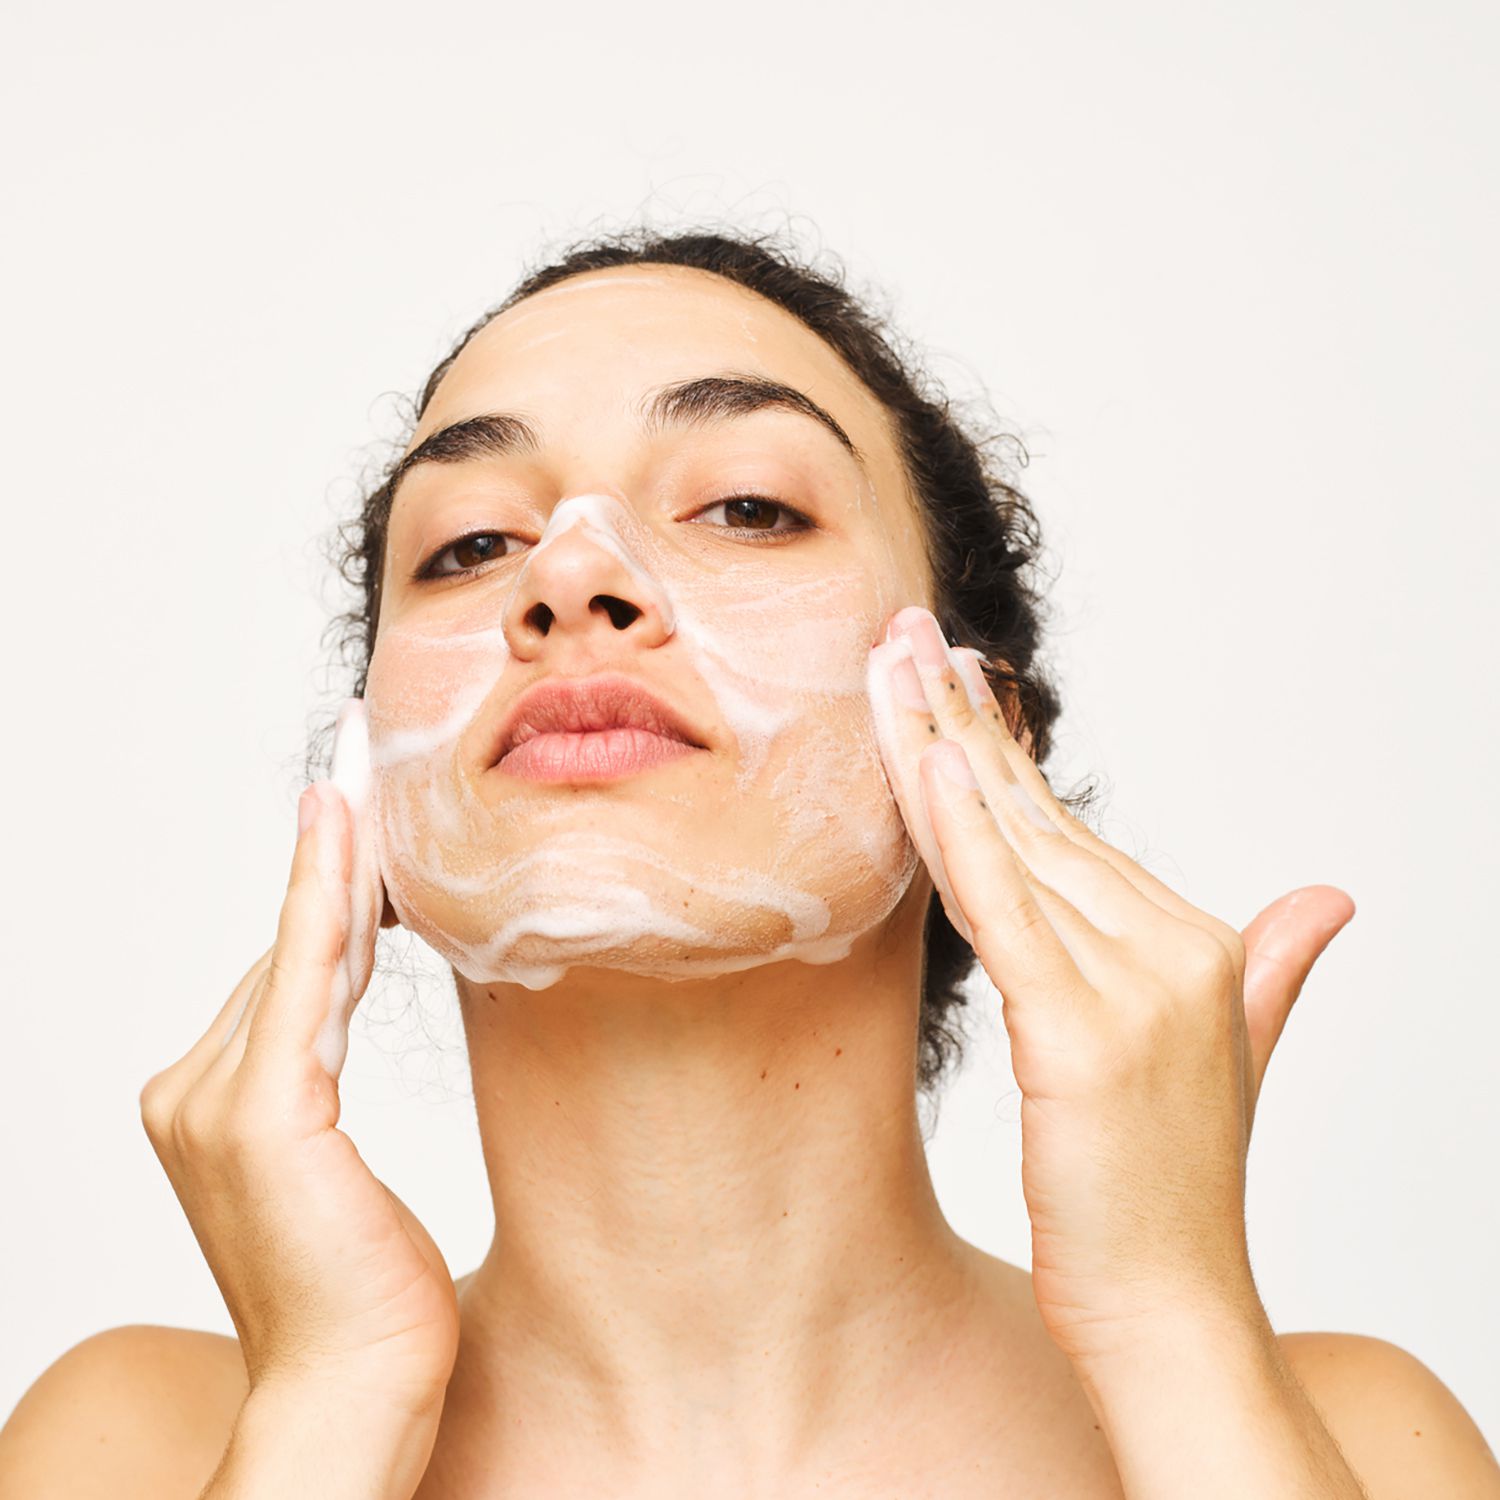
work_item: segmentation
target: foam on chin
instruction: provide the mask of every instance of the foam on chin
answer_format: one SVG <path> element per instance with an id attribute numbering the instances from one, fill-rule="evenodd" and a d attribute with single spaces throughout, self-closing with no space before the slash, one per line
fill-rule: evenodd
<path id="1" fill-rule="evenodd" d="M 788 579 L 784 559 L 754 557 L 755 543 L 714 572 L 670 545 L 614 496 L 582 495 L 559 502 L 537 544 L 503 591 L 476 579 L 448 618 L 382 625 L 367 685 L 374 837 L 383 884 L 400 919 L 472 982 L 548 987 L 576 965 L 601 966 L 664 979 L 710 976 L 786 959 L 830 964 L 895 907 L 919 864 L 886 780 L 865 681 L 869 643 L 891 606 L 864 568 Z M 723 779 L 724 755 L 702 752 L 654 773 L 592 787 L 481 784 L 458 752 L 463 736 L 490 701 L 510 656 L 499 620 L 530 564 L 553 539 L 574 527 L 624 565 L 638 588 L 650 591 L 675 638 L 678 664 L 700 684 L 687 701 L 701 702 L 706 688 L 735 743 L 733 782 Z"/>

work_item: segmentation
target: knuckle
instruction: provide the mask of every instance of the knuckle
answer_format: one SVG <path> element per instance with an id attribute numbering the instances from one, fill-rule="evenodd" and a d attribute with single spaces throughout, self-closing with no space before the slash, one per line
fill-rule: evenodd
<path id="1" fill-rule="evenodd" d="M 265 976 L 265 990 L 267 994 L 273 994 L 281 991 L 294 977 L 294 967 L 290 964 L 285 948 L 279 943 L 271 956 Z"/>
<path id="2" fill-rule="evenodd" d="M 1004 914 L 1001 931 L 1027 941 L 1044 937 L 1052 925 L 1034 900 L 1018 896 L 1012 900 Z"/>
<path id="3" fill-rule="evenodd" d="M 967 693 L 954 674 L 949 673 L 945 680 L 946 688 L 946 718 L 951 728 L 957 730 L 964 730 L 976 723 L 976 714 Z"/>
<path id="4" fill-rule="evenodd" d="M 302 936 L 295 942 L 279 942 L 272 954 L 266 972 L 265 985 L 267 993 L 282 993 L 295 992 L 297 986 L 311 977 L 326 978 L 336 966 L 342 950 L 342 940 L 328 930 Z"/>
<path id="5" fill-rule="evenodd" d="M 1240 932 L 1229 923 L 1206 913 L 1203 925 L 1209 936 L 1222 946 L 1232 961 L 1244 952 L 1244 943 Z"/>
<path id="6" fill-rule="evenodd" d="M 1223 930 L 1219 932 L 1219 940 L 1229 957 L 1232 970 L 1237 977 L 1243 977 L 1246 965 L 1246 946 L 1241 934 L 1227 924 L 1221 924 Z"/>
<path id="7" fill-rule="evenodd" d="M 1234 983 L 1237 976 L 1235 961 L 1225 943 L 1213 933 L 1195 927 L 1185 940 L 1179 959 L 1180 968 L 1186 982 L 1196 988 L 1216 988 Z"/>
<path id="8" fill-rule="evenodd" d="M 168 1134 L 173 1146 L 184 1156 L 200 1155 L 213 1145 L 219 1133 L 219 1110 L 216 1103 L 207 1097 L 202 1089 L 193 1089 L 180 1101 L 171 1118 Z"/>
<path id="9" fill-rule="evenodd" d="M 169 1095 L 169 1086 L 165 1070 L 151 1076 L 139 1091 L 138 1101 L 141 1120 L 148 1135 L 153 1139 L 164 1138 L 170 1126 L 172 1111 Z"/>
<path id="10" fill-rule="evenodd" d="M 148 1077 L 139 1089 L 138 1100 L 143 1114 L 158 1107 L 166 1091 L 168 1069 L 162 1069 Z"/>
<path id="11" fill-rule="evenodd" d="M 299 980 L 306 972 L 309 960 L 306 955 L 294 955 L 287 945 L 279 945 L 268 966 L 265 983 L 265 997 L 294 993 Z"/>

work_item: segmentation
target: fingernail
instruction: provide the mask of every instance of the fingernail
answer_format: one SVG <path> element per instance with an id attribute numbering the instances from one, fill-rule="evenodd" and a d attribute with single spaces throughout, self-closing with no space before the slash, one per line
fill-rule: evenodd
<path id="1" fill-rule="evenodd" d="M 298 810 L 298 826 L 299 836 L 305 833 L 316 819 L 320 805 L 316 783 L 304 789 L 299 799 Z"/>
<path id="2" fill-rule="evenodd" d="M 930 706 L 911 656 L 902 656 L 891 668 L 891 681 L 894 694 L 905 707 L 926 714 L 931 712 Z"/>
<path id="3" fill-rule="evenodd" d="M 942 740 L 930 746 L 924 752 L 924 758 L 932 759 L 935 769 L 950 786 L 966 792 L 978 789 L 978 783 L 964 750 L 955 740 Z"/>
<path id="4" fill-rule="evenodd" d="M 940 669 L 948 665 L 946 646 L 942 634 L 932 613 L 923 606 L 910 605 L 904 607 L 893 616 L 888 628 L 887 640 L 904 639 L 908 641 L 919 664 Z"/>
<path id="5" fill-rule="evenodd" d="M 925 611 L 914 622 L 907 634 L 910 641 L 914 657 L 922 666 L 940 671 L 949 665 L 946 644 L 934 618 Z"/>

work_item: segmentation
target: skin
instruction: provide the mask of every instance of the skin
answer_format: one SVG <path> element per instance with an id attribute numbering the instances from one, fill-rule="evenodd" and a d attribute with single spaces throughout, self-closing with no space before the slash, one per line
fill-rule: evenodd
<path id="1" fill-rule="evenodd" d="M 440 1493 L 475 1473 L 607 1485 L 617 1494 L 673 1476 L 707 1494 L 750 1474 L 771 1482 L 839 1469 L 868 1444 L 870 1403 L 878 1397 L 916 1414 L 933 1410 L 925 1372 L 941 1361 L 989 1362 L 974 1317 L 993 1308 L 996 1274 L 939 1213 L 922 1149 L 912 1087 L 922 919 L 931 885 L 921 872 L 893 911 L 835 964 L 771 963 L 700 981 L 663 982 L 606 969 L 577 969 L 543 992 L 458 979 L 491 1192 L 503 1232 L 461 1290 L 461 1343 L 424 1492 Z M 477 335 L 447 375 L 413 440 L 477 412 L 521 409 L 535 416 L 549 443 L 531 473 L 544 495 L 607 491 L 633 497 L 654 456 L 628 409 L 640 393 L 665 382 L 732 368 L 785 381 L 829 409 L 862 453 L 882 511 L 838 501 L 859 479 L 850 459 L 813 421 L 785 412 L 736 420 L 733 440 L 803 460 L 821 483 L 826 530 L 773 554 L 793 577 L 816 546 L 818 567 L 859 567 L 868 577 L 869 645 L 891 604 L 932 599 L 912 502 L 883 410 L 821 340 L 775 306 L 703 272 L 653 268 L 596 274 L 525 302 Z M 571 567 L 540 578 L 558 621 L 545 639 L 515 641 L 533 670 L 576 672 L 618 634 L 578 601 L 629 587 L 598 549 L 579 549 Z M 387 619 L 398 625 L 437 605 L 401 580 L 418 550 L 423 509 L 442 505 L 461 475 L 445 465 L 398 498 L 385 577 Z M 732 835 L 752 867 L 773 864 L 771 807 L 744 807 Z M 728 757 L 653 771 L 715 800 L 733 769 Z M 557 1433 L 587 1429 L 589 1458 L 558 1453 Z M 641 635 L 641 658 L 668 647 L 658 634 Z M 670 446 L 703 441 L 698 434 L 671 434 Z"/>

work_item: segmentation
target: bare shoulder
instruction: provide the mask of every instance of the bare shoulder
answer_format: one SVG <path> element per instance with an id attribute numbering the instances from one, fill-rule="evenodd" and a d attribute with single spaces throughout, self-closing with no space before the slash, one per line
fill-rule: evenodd
<path id="1" fill-rule="evenodd" d="M 67 1350 L 37 1377 L 0 1430 L 0 1500 L 133 1500 L 137 1496 L 163 1500 L 194 1500 L 217 1467 L 248 1385 L 237 1340 L 219 1334 L 155 1325 L 126 1325 L 95 1334 Z"/>
<path id="2" fill-rule="evenodd" d="M 1368 1489 L 1370 1500 L 1440 1494 L 1451 1500 L 1500 1500 L 1500 1467 L 1479 1428 L 1451 1390 L 1417 1357 L 1387 1340 L 1360 1334 L 1329 1332 L 1300 1332 L 1278 1336 L 1281 1352 L 1354 1471 Z"/>

